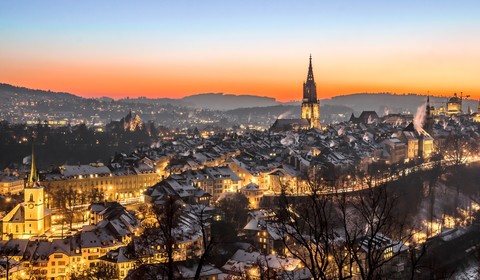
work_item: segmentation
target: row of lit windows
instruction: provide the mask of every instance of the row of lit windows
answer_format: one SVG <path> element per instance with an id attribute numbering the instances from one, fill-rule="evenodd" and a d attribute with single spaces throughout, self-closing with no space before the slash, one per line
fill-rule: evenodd
<path id="1" fill-rule="evenodd" d="M 181 249 L 191 245 L 191 243 L 182 243 L 178 244 L 174 244 L 173 247 L 174 248 L 179 248 Z M 154 249 L 156 248 L 158 250 L 166 249 L 166 245 L 158 245 L 156 246 L 152 245 L 151 248 Z"/>
<path id="2" fill-rule="evenodd" d="M 128 263 L 121 263 L 120 266 L 120 268 L 130 268 L 130 266 L 133 267 L 134 267 L 134 266 L 133 262 L 132 264 Z"/>
<path id="3" fill-rule="evenodd" d="M 96 180 L 80 181 L 71 182 L 71 181 L 66 185 L 70 187 L 73 186 L 87 186 L 90 184 L 100 185 L 109 184 L 116 184 L 121 183 L 119 184 L 128 183 L 134 183 L 138 181 L 149 182 L 153 182 L 157 180 L 157 175 L 155 174 L 150 175 L 152 176 L 148 176 L 136 177 L 139 175 L 132 175 L 130 176 L 135 176 L 135 178 L 122 178 L 118 178 L 107 180 L 100 179 Z M 61 181 L 52 181 L 52 183 L 58 183 L 61 185 L 65 184 Z"/>
<path id="4" fill-rule="evenodd" d="M 66 269 L 64 268 L 58 268 L 58 273 L 61 274 L 65 273 L 66 271 Z M 52 268 L 51 271 L 52 274 L 55 274 L 56 273 L 56 269 L 54 268 Z"/>

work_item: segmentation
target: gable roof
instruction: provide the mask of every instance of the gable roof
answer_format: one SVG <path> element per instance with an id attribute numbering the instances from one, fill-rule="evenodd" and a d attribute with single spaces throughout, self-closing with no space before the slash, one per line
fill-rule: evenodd
<path id="1" fill-rule="evenodd" d="M 270 130 L 275 131 L 281 131 L 290 130 L 296 127 L 302 128 L 306 128 L 310 127 L 310 124 L 308 120 L 304 119 L 276 119 L 276 121 L 274 122 L 270 128 Z"/>

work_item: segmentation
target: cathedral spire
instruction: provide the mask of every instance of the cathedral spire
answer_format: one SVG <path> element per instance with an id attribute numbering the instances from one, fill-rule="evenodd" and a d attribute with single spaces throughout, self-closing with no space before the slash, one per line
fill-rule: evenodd
<path id="1" fill-rule="evenodd" d="M 316 85 L 314 79 L 312 63 L 312 57 L 310 53 L 309 61 L 309 65 L 308 70 L 307 79 L 303 85 L 304 88 L 303 93 L 303 100 L 307 102 L 317 102 Z"/>
<path id="2" fill-rule="evenodd" d="M 307 77 L 307 84 L 310 81 L 314 82 L 313 70 L 312 63 L 312 56 L 310 53 L 309 62 L 309 67 Z"/>
<path id="3" fill-rule="evenodd" d="M 30 174 L 28 178 L 28 182 L 29 186 L 34 186 L 39 181 L 38 176 L 38 174 L 35 162 L 34 151 L 34 145 L 32 142 L 32 148 L 31 165 L 31 169 Z"/>

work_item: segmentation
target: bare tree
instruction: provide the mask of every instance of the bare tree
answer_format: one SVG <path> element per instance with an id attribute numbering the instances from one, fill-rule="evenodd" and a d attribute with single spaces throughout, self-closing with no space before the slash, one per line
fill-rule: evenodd
<path id="1" fill-rule="evenodd" d="M 427 238 L 431 236 L 433 231 L 433 222 L 435 215 L 435 195 L 436 187 L 438 180 L 443 172 L 444 172 L 444 168 L 441 163 L 440 161 L 436 161 L 433 166 L 431 170 L 426 172 L 428 183 L 428 196 L 430 201 L 429 202 L 429 223 L 430 227 L 427 227 Z"/>
<path id="2" fill-rule="evenodd" d="M 196 253 L 193 259 L 198 262 L 195 271 L 194 279 L 200 279 L 202 269 L 209 258 L 212 251 L 216 244 L 210 233 L 210 215 L 208 212 L 210 208 L 202 204 L 194 205 L 185 205 L 181 199 L 171 194 L 165 193 L 161 203 L 155 203 L 149 206 L 149 210 L 142 224 L 143 231 L 139 237 L 134 237 L 128 247 L 127 253 L 131 259 L 137 259 L 137 267 L 134 273 L 135 277 L 142 275 L 143 278 L 154 279 L 158 276 L 168 279 L 177 279 L 179 276 L 176 264 L 178 251 L 178 243 L 184 238 L 185 230 L 193 232 L 196 234 L 200 233 L 197 245 L 194 249 Z"/>
<path id="3" fill-rule="evenodd" d="M 118 279 L 118 271 L 114 268 L 107 265 L 97 265 L 97 266 L 88 270 L 80 271 L 82 272 L 73 273 L 69 275 L 69 279 L 74 280 L 101 280 Z"/>
<path id="4" fill-rule="evenodd" d="M 424 266 L 423 261 L 423 260 L 427 253 L 428 245 L 426 242 L 419 244 L 414 240 L 412 240 L 408 249 L 408 263 L 409 274 L 408 276 L 410 280 L 414 280 L 417 275 L 417 270 L 422 268 Z"/>
<path id="5" fill-rule="evenodd" d="M 448 176 L 456 191 L 453 205 L 454 207 L 454 213 L 455 221 L 457 221 L 458 215 L 457 207 L 459 207 L 460 199 L 460 190 L 463 186 L 462 181 L 465 171 L 464 167 L 469 161 L 471 157 L 477 150 L 478 144 L 470 139 L 468 135 L 462 134 L 462 131 L 457 130 L 451 132 L 451 133 L 445 142 L 443 149 L 445 157 L 446 165 L 450 166 Z"/>
<path id="6" fill-rule="evenodd" d="M 342 215 L 343 235 L 345 242 L 345 246 L 351 259 L 351 263 L 355 270 L 362 279 L 378 279 L 385 276 L 387 272 L 385 268 L 387 264 L 408 250 L 406 243 L 411 240 L 412 236 L 411 232 L 407 228 L 405 218 L 396 208 L 396 199 L 393 193 L 388 191 L 387 186 L 379 186 L 374 188 L 370 187 L 355 194 L 343 194 L 339 196 L 338 202 Z"/>
<path id="7" fill-rule="evenodd" d="M 200 229 L 202 237 L 202 253 L 198 261 L 198 262 L 194 278 L 194 280 L 199 280 L 204 263 L 209 258 L 210 254 L 213 249 L 215 245 L 214 240 L 210 233 L 210 225 L 208 222 L 208 218 L 211 216 L 206 213 L 207 206 L 199 203 L 198 207 L 198 211 L 193 211 L 196 218 L 196 222 Z"/>
<path id="8" fill-rule="evenodd" d="M 472 155 L 472 143 L 466 135 L 462 135 L 460 131 L 452 131 L 450 135 L 447 138 L 444 145 L 441 150 L 444 152 L 445 159 L 449 165 L 455 166 L 459 166 L 463 165 L 468 162 L 468 158 Z"/>
<path id="9" fill-rule="evenodd" d="M 375 279 L 398 276 L 394 270 L 394 265 L 399 264 L 408 265 L 408 269 L 404 267 L 400 276 L 413 278 L 416 274 L 416 269 L 420 264 L 420 259 L 425 255 L 426 245 L 416 243 L 412 249 L 406 244 L 412 244 L 414 235 L 419 228 L 408 218 L 407 203 L 400 205 L 397 192 L 386 184 L 391 175 L 374 169 L 374 172 L 365 178 L 366 185 L 360 190 L 346 192 L 342 187 L 332 189 L 319 180 L 309 183 L 309 194 L 300 199 L 287 196 L 284 191 L 280 196 L 279 211 L 277 211 L 278 225 L 287 253 L 299 259 L 305 267 L 309 269 L 313 279 L 348 279 L 352 278 Z"/>
<path id="10" fill-rule="evenodd" d="M 132 239 L 128 249 L 128 254 L 130 258 L 137 260 L 137 268 L 136 275 L 140 274 L 144 276 L 149 276 L 148 279 L 154 279 L 158 274 L 167 279 L 174 279 L 175 271 L 174 257 L 175 251 L 175 246 L 177 242 L 175 232 L 179 224 L 181 215 L 183 211 L 183 203 L 176 197 L 166 193 L 162 204 L 153 204 L 150 210 L 149 222 L 143 222 L 143 231 L 140 237 Z M 159 262 L 163 263 L 153 268 L 150 264 Z M 154 255 L 156 255 L 161 259 L 155 259 Z"/>
<path id="11" fill-rule="evenodd" d="M 331 279 L 332 275 L 330 270 L 330 259 L 334 234 L 332 222 L 334 219 L 334 210 L 333 205 L 327 195 L 322 194 L 323 188 L 320 184 L 309 182 L 310 194 L 303 199 L 301 203 L 292 201 L 283 190 L 280 196 L 280 205 L 278 211 L 278 222 L 276 228 L 281 236 L 285 248 L 289 254 L 299 259 L 305 267 L 309 269 L 313 279 Z"/>
<path id="12" fill-rule="evenodd" d="M 167 258 L 167 276 L 169 280 L 174 280 L 174 247 L 176 243 L 175 234 L 175 230 L 179 223 L 179 219 L 181 214 L 182 205 L 181 204 L 176 197 L 169 195 L 165 201 L 164 205 L 160 206 L 155 206 L 154 210 L 158 220 L 158 227 L 160 235 L 160 239 L 162 239 L 166 254 Z"/>
<path id="13" fill-rule="evenodd" d="M 62 214 L 61 222 L 62 224 L 61 231 L 61 235 L 63 239 L 64 233 L 64 227 L 66 222 L 70 231 L 73 229 L 73 225 L 74 219 L 76 212 L 75 206 L 80 200 L 80 194 L 75 190 L 71 186 L 66 189 L 59 189 L 51 190 L 50 197 L 55 197 L 53 200 L 55 207 L 59 208 Z"/>
<path id="14" fill-rule="evenodd" d="M 18 243 L 13 246 L 8 243 L 7 243 L 0 247 L 0 260 L 6 261 L 5 262 L 5 266 L 6 280 L 9 280 L 10 275 L 10 271 L 12 268 L 19 267 L 20 263 L 14 260 L 14 257 L 17 256 L 20 251 L 18 247 Z"/>
<path id="15" fill-rule="evenodd" d="M 224 197 L 218 204 L 218 208 L 224 213 L 225 221 L 235 226 L 237 230 L 244 226 L 247 220 L 248 214 L 248 208 L 249 202 L 247 198 L 241 193 L 235 193 L 231 195 Z"/>
<path id="16" fill-rule="evenodd" d="M 248 266 L 244 269 L 249 270 L 244 272 L 246 280 L 247 279 L 270 280 L 278 279 L 278 275 L 276 271 L 271 267 L 267 255 L 259 255 L 256 261 L 248 267 Z"/>

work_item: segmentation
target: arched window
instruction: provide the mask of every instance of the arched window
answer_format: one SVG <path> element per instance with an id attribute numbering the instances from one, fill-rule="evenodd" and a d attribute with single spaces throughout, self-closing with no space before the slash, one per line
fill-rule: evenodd
<path id="1" fill-rule="evenodd" d="M 29 202 L 33 202 L 34 201 L 33 198 L 33 194 L 30 194 L 30 197 Z"/>

